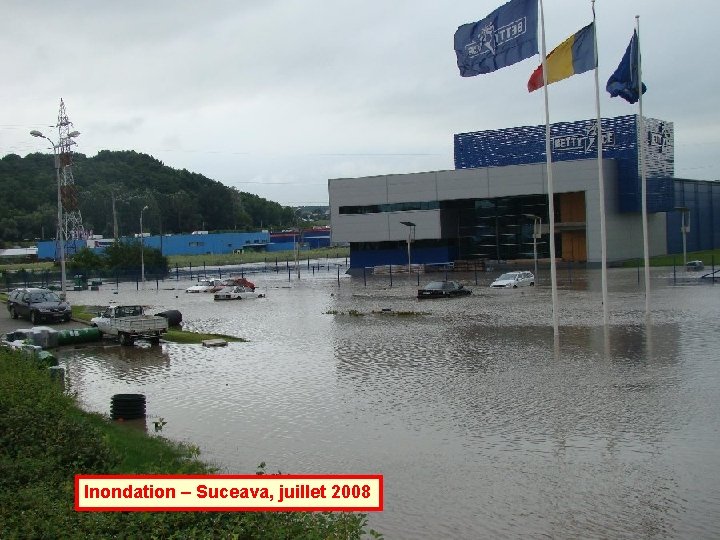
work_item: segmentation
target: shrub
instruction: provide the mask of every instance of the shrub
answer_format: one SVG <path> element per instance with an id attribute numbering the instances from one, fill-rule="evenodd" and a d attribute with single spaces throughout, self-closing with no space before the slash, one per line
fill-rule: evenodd
<path id="1" fill-rule="evenodd" d="M 196 459 L 197 449 L 143 434 L 121 425 L 111 423 L 101 416 L 86 413 L 50 379 L 46 369 L 40 369 L 21 354 L 0 348 L 0 538 L 248 538 L 354 539 L 362 537 L 366 523 L 366 515 L 345 513 L 181 512 L 74 512 L 74 474 L 171 474 L 212 473 L 211 468 Z"/>

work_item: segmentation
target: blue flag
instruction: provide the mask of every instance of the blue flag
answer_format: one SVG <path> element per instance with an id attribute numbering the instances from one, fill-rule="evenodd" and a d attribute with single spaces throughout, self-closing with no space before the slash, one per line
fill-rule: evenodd
<path id="1" fill-rule="evenodd" d="M 460 26 L 454 36 L 454 46 L 461 76 L 468 77 L 491 72 L 511 65 L 539 53 L 537 35 L 538 17 L 537 0 L 511 0 L 494 11 L 481 21 Z"/>
<path id="2" fill-rule="evenodd" d="M 645 84 L 640 82 L 639 63 L 640 56 L 638 35 L 634 30 L 634 34 L 618 67 L 611 77 L 607 80 L 606 90 L 610 93 L 611 97 L 615 97 L 619 96 L 632 104 L 637 102 L 640 96 L 639 89 L 641 85 L 643 95 L 647 89 Z"/>

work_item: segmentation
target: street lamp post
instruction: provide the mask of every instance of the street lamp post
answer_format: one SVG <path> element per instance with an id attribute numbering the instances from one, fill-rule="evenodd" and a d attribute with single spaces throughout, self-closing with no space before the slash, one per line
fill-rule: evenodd
<path id="1" fill-rule="evenodd" d="M 537 246 L 537 242 L 538 238 L 541 238 L 542 218 L 539 216 L 532 214 L 525 214 L 525 216 L 533 219 L 533 243 L 534 265 L 534 272 L 536 283 L 538 279 L 538 265 Z"/>
<path id="2" fill-rule="evenodd" d="M 143 221 L 143 212 L 149 208 L 146 204 L 141 210 L 140 215 L 140 231 L 141 253 L 141 281 L 144 290 L 145 284 L 145 278 L 144 255 L 144 244 Z"/>
<path id="3" fill-rule="evenodd" d="M 410 277 L 411 271 L 411 243 L 416 224 L 412 222 L 406 221 L 399 222 L 408 228 L 407 250 L 408 258 L 408 274 Z"/>
<path id="4" fill-rule="evenodd" d="M 677 207 L 675 208 L 681 212 L 681 227 L 683 250 L 683 265 L 687 270 L 687 243 L 686 241 L 687 233 L 690 232 L 690 224 L 689 215 L 690 211 L 688 207 Z"/>
<path id="5" fill-rule="evenodd" d="M 29 131 L 32 136 L 46 139 L 51 145 L 53 150 L 55 170 L 56 170 L 57 194 L 57 223 L 59 251 L 61 270 L 61 293 L 65 295 L 66 287 L 66 273 L 65 244 L 66 240 L 65 235 L 65 229 L 63 225 L 63 215 L 61 182 L 60 167 L 60 157 L 58 151 L 58 146 L 50 139 L 37 130 Z M 74 138 L 81 134 L 77 131 L 73 131 L 67 135 Z"/>

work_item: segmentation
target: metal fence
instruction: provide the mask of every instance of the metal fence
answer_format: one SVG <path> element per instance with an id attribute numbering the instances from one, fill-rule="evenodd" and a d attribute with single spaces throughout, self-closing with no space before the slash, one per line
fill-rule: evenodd
<path id="1" fill-rule="evenodd" d="M 145 283 L 155 282 L 156 286 L 163 282 L 208 279 L 221 279 L 233 276 L 244 277 L 248 275 L 273 273 L 278 274 L 288 274 L 288 279 L 297 278 L 309 274 L 328 273 L 338 276 L 348 268 L 348 258 L 331 258 L 296 260 L 273 258 L 261 262 L 232 265 L 212 266 L 204 263 L 194 266 L 181 267 L 177 265 L 166 272 L 158 272 L 145 268 Z M 88 270 L 78 269 L 68 270 L 66 274 L 67 288 L 79 290 L 91 288 L 103 284 L 135 282 L 139 286 L 142 280 L 141 269 L 135 267 L 109 270 Z M 39 287 L 59 290 L 61 285 L 61 273 L 59 269 L 45 270 L 5 270 L 0 276 L 0 286 L 7 291 L 21 287 Z"/>

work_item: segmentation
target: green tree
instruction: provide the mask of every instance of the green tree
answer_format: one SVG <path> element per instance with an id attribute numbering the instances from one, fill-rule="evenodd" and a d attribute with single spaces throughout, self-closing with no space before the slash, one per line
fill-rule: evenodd
<path id="1" fill-rule="evenodd" d="M 113 196 L 120 235 L 127 236 L 139 231 L 139 211 L 146 205 L 150 207 L 146 214 L 148 230 L 165 233 L 179 233 L 202 229 L 211 230 L 238 230 L 256 228 L 287 228 L 294 223 L 294 209 L 227 186 L 198 174 L 165 166 L 162 162 L 148 155 L 132 151 L 103 151 L 91 158 L 79 153 L 73 155 L 73 176 L 78 189 L 78 197 L 85 228 L 108 237 L 112 236 L 114 224 L 112 206 Z M 52 154 L 32 153 L 23 158 L 12 153 L 0 159 L 0 240 L 10 243 L 38 238 L 54 238 L 57 212 L 57 182 Z"/>
<path id="2" fill-rule="evenodd" d="M 141 270 L 141 244 L 137 239 L 129 242 L 116 242 L 106 248 L 103 254 L 104 263 L 106 268 L 118 274 L 139 274 Z M 166 275 L 169 267 L 167 258 L 157 249 L 144 246 L 142 249 L 142 258 L 144 261 L 146 274 Z"/>
<path id="3" fill-rule="evenodd" d="M 96 252 L 86 247 L 84 247 L 75 254 L 72 257 L 69 261 L 69 266 L 73 272 L 94 272 L 102 269 L 106 266 L 104 257 L 95 253 Z"/>

